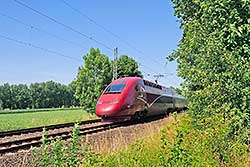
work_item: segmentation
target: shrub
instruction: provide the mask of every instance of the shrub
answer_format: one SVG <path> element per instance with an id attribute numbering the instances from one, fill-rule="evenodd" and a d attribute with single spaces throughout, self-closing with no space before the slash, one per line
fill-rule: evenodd
<path id="1" fill-rule="evenodd" d="M 68 143 L 64 141 L 60 138 L 58 138 L 50 142 L 49 142 L 47 137 L 47 133 L 44 129 L 42 140 L 42 144 L 41 149 L 37 154 L 37 158 L 36 163 L 37 161 L 37 166 L 56 166 L 54 167 L 61 166 L 69 166 L 73 167 L 80 166 L 82 163 L 82 159 L 85 153 L 85 146 L 82 141 L 80 137 L 80 132 L 78 124 L 76 124 L 71 134 L 71 138 Z"/>

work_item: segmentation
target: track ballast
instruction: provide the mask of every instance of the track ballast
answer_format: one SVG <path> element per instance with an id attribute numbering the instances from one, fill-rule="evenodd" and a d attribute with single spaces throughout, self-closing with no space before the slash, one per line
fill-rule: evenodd
<path id="1" fill-rule="evenodd" d="M 39 147 L 42 143 L 41 138 L 42 140 L 42 132 L 44 128 L 46 129 L 47 133 L 47 137 L 50 141 L 54 139 L 59 137 L 64 140 L 70 139 L 71 137 L 71 133 L 75 123 L 66 123 L 68 124 L 50 125 L 52 126 L 25 129 L 14 131 L 4 132 L 0 133 L 0 138 L 2 139 L 6 138 L 6 140 L 2 140 L 2 142 L 0 142 L 0 155 L 6 154 L 9 153 L 14 153 L 19 151 L 28 150 L 33 147 Z M 162 115 L 160 116 L 156 116 L 147 118 L 143 120 L 137 121 L 130 121 L 114 123 L 101 122 L 101 120 L 92 120 L 80 122 L 79 125 L 80 135 L 84 136 L 84 135 L 96 133 L 124 126 L 128 126 L 137 124 L 138 123 L 144 123 L 156 120 L 165 117 Z"/>

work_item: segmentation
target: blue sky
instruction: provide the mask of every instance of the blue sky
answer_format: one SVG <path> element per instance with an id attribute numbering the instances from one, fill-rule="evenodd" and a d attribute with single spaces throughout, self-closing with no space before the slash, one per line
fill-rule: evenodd
<path id="1" fill-rule="evenodd" d="M 72 27 L 76 30 L 101 42 L 111 48 L 118 47 L 119 51 L 119 55 L 125 54 L 130 56 L 140 63 L 140 69 L 147 80 L 154 80 L 153 75 L 164 73 L 165 77 L 159 79 L 159 83 L 168 86 L 178 86 L 182 80 L 176 76 L 176 62 L 167 63 L 165 57 L 177 48 L 178 42 L 183 35 L 173 11 L 172 3 L 168 0 L 161 0 L 157 1 L 147 0 L 104 0 L 64 0 L 72 6 L 91 18 L 99 24 L 117 35 L 123 40 L 128 42 L 132 46 L 137 48 L 137 50 L 129 46 L 125 43 L 108 33 L 68 7 L 60 0 L 18 0 L 67 25 Z M 2 0 L 0 7 L 0 84 L 7 83 L 28 83 L 39 82 L 51 80 L 65 84 L 70 83 L 76 76 L 78 67 L 83 65 L 82 56 L 88 53 L 90 47 L 98 48 L 111 59 L 114 57 L 112 51 L 104 47 L 45 18 L 20 5 L 13 0 Z M 72 59 L 50 53 L 46 51 L 4 39 L 3 36 L 18 40 L 61 53 L 65 56 L 76 58 Z M 49 35 L 36 30 L 37 28 L 57 36 L 73 43 L 60 40 Z M 19 20 L 28 25 L 26 26 L 8 18 L 9 16 Z"/>

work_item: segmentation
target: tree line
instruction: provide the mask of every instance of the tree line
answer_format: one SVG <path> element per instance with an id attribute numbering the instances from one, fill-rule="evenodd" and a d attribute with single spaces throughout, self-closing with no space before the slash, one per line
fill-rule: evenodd
<path id="1" fill-rule="evenodd" d="M 225 164 L 236 159 L 231 154 L 233 149 L 237 150 L 240 156 L 241 149 L 247 146 L 249 152 L 250 138 L 250 67 L 250 11 L 250 0 L 207 0 L 203 1 L 191 0 L 172 0 L 175 11 L 175 15 L 179 18 L 183 32 L 183 36 L 176 51 L 168 58 L 171 60 L 176 59 L 178 63 L 178 74 L 185 80 L 183 84 L 183 91 L 189 102 L 189 112 L 193 118 L 194 127 L 201 130 L 201 132 L 213 132 L 211 137 L 219 141 L 212 144 L 215 154 L 219 155 L 221 166 L 231 166 Z M 217 136 L 218 128 L 226 126 Z"/>
<path id="2" fill-rule="evenodd" d="M 104 88 L 112 81 L 112 77 L 113 61 L 109 60 L 108 56 L 101 53 L 99 49 L 91 48 L 89 54 L 83 55 L 83 65 L 78 69 L 78 73 L 76 77 L 69 85 L 65 85 L 51 81 L 39 83 L 33 83 L 29 85 L 23 84 L 15 84 L 11 85 L 7 83 L 0 86 L 0 109 L 12 109 L 43 108 L 50 108 L 75 106 L 79 106 L 92 110 L 87 110 L 92 112 L 99 97 Z M 133 59 L 125 55 L 121 55 L 118 60 L 118 77 L 133 76 L 137 76 L 142 77 L 142 73 L 138 69 L 139 67 L 137 62 Z"/>
<path id="3" fill-rule="evenodd" d="M 7 83 L 2 85 L 0 85 L 0 108 L 3 109 L 13 109 L 42 108 L 63 107 L 63 106 L 67 107 L 69 106 L 78 105 L 77 101 L 74 97 L 74 91 L 71 85 L 65 85 L 51 81 L 46 82 L 38 83 L 33 83 L 29 85 L 23 84 L 15 84 L 11 85 Z"/>

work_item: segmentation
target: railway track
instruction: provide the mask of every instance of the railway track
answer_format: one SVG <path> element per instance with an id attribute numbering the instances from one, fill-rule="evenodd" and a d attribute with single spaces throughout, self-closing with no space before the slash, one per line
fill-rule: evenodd
<path id="1" fill-rule="evenodd" d="M 43 126 L 32 128 L 23 129 L 17 130 L 8 131 L 4 132 L 0 132 L 0 138 L 3 138 L 11 136 L 25 134 L 38 132 L 42 132 L 44 128 L 48 131 L 49 130 L 57 129 L 62 128 L 69 127 L 73 127 L 75 123 L 71 122 L 72 123 L 57 124 L 55 125 Z M 102 120 L 98 119 L 94 119 L 96 120 L 91 120 L 83 121 L 79 122 L 79 125 L 94 123 L 100 122 Z"/>
<path id="2" fill-rule="evenodd" d="M 33 147 L 39 147 L 42 143 L 41 139 L 42 137 L 42 132 L 44 127 L 39 127 L 37 128 L 33 128 L 14 131 L 4 132 L 0 133 L 0 138 L 5 139 L 0 141 L 0 155 L 3 155 L 9 153 L 14 153 L 20 151 L 27 150 Z M 94 120 L 86 121 L 79 123 L 80 129 L 79 127 L 80 133 L 80 135 L 84 135 L 96 133 L 120 127 L 134 125 L 140 123 L 145 123 L 163 118 L 165 116 L 160 116 L 152 117 L 144 119 L 145 120 L 135 121 L 130 121 L 115 123 L 103 123 L 99 120 Z M 71 138 L 71 133 L 74 126 L 74 123 L 70 123 L 66 124 L 54 125 L 45 127 L 47 131 L 47 136 L 49 140 L 52 140 L 58 137 L 59 137 L 64 140 Z"/>
<path id="3" fill-rule="evenodd" d="M 30 148 L 39 146 L 41 144 L 41 140 L 43 133 L 43 131 L 45 128 L 49 138 L 52 139 L 56 137 L 65 136 L 69 135 L 73 128 L 75 124 L 76 123 L 66 123 L 62 124 L 52 125 L 25 129 L 16 130 L 3 132 L 0 132 L 0 155 L 13 152 L 16 152 L 20 150 L 25 150 Z M 81 128 L 86 127 L 101 123 L 101 119 L 94 119 L 96 120 L 92 120 L 82 121 L 78 123 Z"/>

